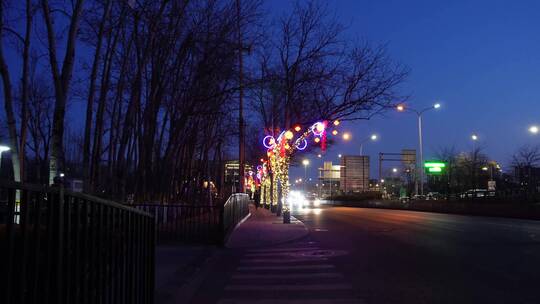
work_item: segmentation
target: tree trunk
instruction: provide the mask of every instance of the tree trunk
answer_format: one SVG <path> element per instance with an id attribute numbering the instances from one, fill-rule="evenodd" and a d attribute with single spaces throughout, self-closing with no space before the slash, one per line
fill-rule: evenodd
<path id="1" fill-rule="evenodd" d="M 12 86 L 8 67 L 4 57 L 3 48 L 3 43 L 2 39 L 3 35 L 4 23 L 3 14 L 5 5 L 4 1 L 0 0 L 0 74 L 2 78 L 4 97 L 4 108 L 5 108 L 10 144 L 13 169 L 13 177 L 16 182 L 20 182 L 19 147 L 17 136 L 17 130 L 15 117 L 13 109 Z"/>
<path id="2" fill-rule="evenodd" d="M 79 27 L 80 17 L 84 0 L 80 0 L 76 1 L 70 21 L 69 29 L 65 53 L 61 71 L 58 66 L 56 50 L 56 34 L 54 28 L 48 0 L 42 0 L 42 8 L 47 30 L 48 48 L 49 58 L 52 76 L 54 82 L 55 94 L 55 103 L 52 132 L 52 141 L 51 154 L 49 158 L 49 184 L 54 184 L 54 179 L 64 168 L 63 141 L 65 114 L 67 97 L 75 59 L 75 54 L 76 38 Z"/>
<path id="3" fill-rule="evenodd" d="M 104 9 L 97 36 L 97 41 L 90 79 L 86 113 L 85 129 L 84 133 L 83 156 L 84 187 L 87 192 L 93 182 L 89 182 L 90 176 L 90 157 L 91 127 L 93 116 L 93 106 L 95 90 L 95 85 L 101 52 L 105 23 L 108 18 L 112 2 L 111 0 L 107 0 Z"/>

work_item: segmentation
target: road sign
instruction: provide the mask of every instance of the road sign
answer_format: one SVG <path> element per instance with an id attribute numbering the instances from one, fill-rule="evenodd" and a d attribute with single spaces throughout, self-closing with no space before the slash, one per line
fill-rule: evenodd
<path id="1" fill-rule="evenodd" d="M 488 191 L 495 191 L 496 189 L 496 181 L 488 181 Z"/>
<path id="2" fill-rule="evenodd" d="M 438 161 L 426 161 L 424 165 L 425 168 L 427 173 L 430 174 L 441 174 L 446 166 L 446 163 Z"/>

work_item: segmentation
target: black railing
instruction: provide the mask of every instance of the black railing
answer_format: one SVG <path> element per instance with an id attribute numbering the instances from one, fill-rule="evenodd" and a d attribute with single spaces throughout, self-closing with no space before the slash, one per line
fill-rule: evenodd
<path id="1" fill-rule="evenodd" d="M 15 183 L 0 182 L 0 259 L 1 263 L 0 280 L 0 303 L 152 303 L 154 284 L 154 252 L 155 232 L 152 217 L 147 213 L 115 203 L 86 195 L 64 191 L 63 187 L 50 187 L 32 186 Z"/>
<path id="2" fill-rule="evenodd" d="M 234 226 L 246 216 L 249 212 L 249 198 L 247 194 L 232 194 L 226 202 L 221 204 L 212 206 L 206 205 L 170 204 L 147 204 L 133 205 L 133 207 L 153 215 L 156 225 L 158 243 L 172 243 L 176 242 L 189 243 L 201 243 L 222 245 Z"/>
<path id="3" fill-rule="evenodd" d="M 171 242 L 198 243 L 208 243 L 212 244 L 219 243 L 222 239 L 220 227 L 221 213 L 221 208 L 218 206 L 203 206 L 178 204 L 143 204 L 133 206 L 154 216 L 157 234 L 157 242 L 162 244 Z"/>
<path id="4" fill-rule="evenodd" d="M 224 238 L 228 237 L 227 236 L 233 229 L 249 212 L 249 195 L 242 193 L 237 193 L 231 195 L 225 203 L 223 207 L 223 224 Z"/>

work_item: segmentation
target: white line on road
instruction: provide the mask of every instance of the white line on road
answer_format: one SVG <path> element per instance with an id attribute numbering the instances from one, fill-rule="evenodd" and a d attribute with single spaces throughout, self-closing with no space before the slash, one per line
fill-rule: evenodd
<path id="1" fill-rule="evenodd" d="M 284 259 L 281 258 L 277 259 L 248 259 L 242 260 L 239 262 L 244 263 L 272 263 L 276 264 L 283 263 L 295 263 L 310 262 L 314 262 L 327 261 L 327 258 L 315 258 L 295 259 Z"/>
<path id="2" fill-rule="evenodd" d="M 237 271 L 248 271 L 269 270 L 314 270 L 327 269 L 331 269 L 335 268 L 334 265 L 326 264 L 319 264 L 315 265 L 304 265 L 282 266 L 248 266 L 238 267 Z"/>
<path id="3" fill-rule="evenodd" d="M 301 251 L 305 251 L 321 249 L 318 247 L 294 247 L 292 248 L 282 248 L 262 249 L 253 249 L 248 251 L 251 253 L 259 253 L 278 252 L 284 252 Z"/>
<path id="4" fill-rule="evenodd" d="M 364 304 L 365 302 L 359 299 L 280 299 L 261 299 L 257 300 L 235 299 L 223 299 L 218 302 L 218 304 Z"/>
<path id="5" fill-rule="evenodd" d="M 310 278 L 316 279 L 329 278 L 336 279 L 343 278 L 343 275 L 339 273 L 326 273 L 293 273 L 271 274 L 238 274 L 232 275 L 232 279 L 312 279 Z"/>
<path id="6" fill-rule="evenodd" d="M 286 285 L 279 284 L 281 285 L 266 284 L 268 285 L 257 284 L 259 285 L 230 285 L 225 287 L 225 291 L 317 291 L 340 290 L 348 290 L 352 289 L 352 286 L 348 284 L 310 284 L 294 285 L 290 284 Z"/>

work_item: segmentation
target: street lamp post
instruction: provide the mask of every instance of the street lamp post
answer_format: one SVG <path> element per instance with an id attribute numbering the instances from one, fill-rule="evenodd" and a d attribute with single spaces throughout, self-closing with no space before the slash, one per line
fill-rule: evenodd
<path id="1" fill-rule="evenodd" d="M 422 126 L 422 115 L 426 112 L 433 109 L 437 109 L 442 106 L 438 103 L 435 104 L 420 111 L 412 108 L 407 108 L 403 105 L 398 105 L 397 108 L 398 111 L 402 112 L 407 110 L 416 114 L 417 115 L 418 123 L 419 147 L 420 166 L 417 169 L 419 172 L 420 195 L 424 195 L 423 179 L 424 181 L 423 162 L 423 149 Z"/>
<path id="2" fill-rule="evenodd" d="M 10 150 L 11 149 L 7 146 L 0 145 L 0 169 L 1 167 L 2 153 Z"/>
<path id="3" fill-rule="evenodd" d="M 303 192 L 306 193 L 306 187 L 305 185 L 307 181 L 307 166 L 309 165 L 309 161 L 308 159 L 304 159 L 302 162 L 302 163 L 304 166 L 305 172 L 303 186 Z"/>
<path id="4" fill-rule="evenodd" d="M 365 139 L 360 142 L 360 156 L 363 156 L 363 145 L 370 140 L 372 141 L 376 141 L 378 139 L 378 135 L 374 134 L 371 135 L 371 136 Z"/>

